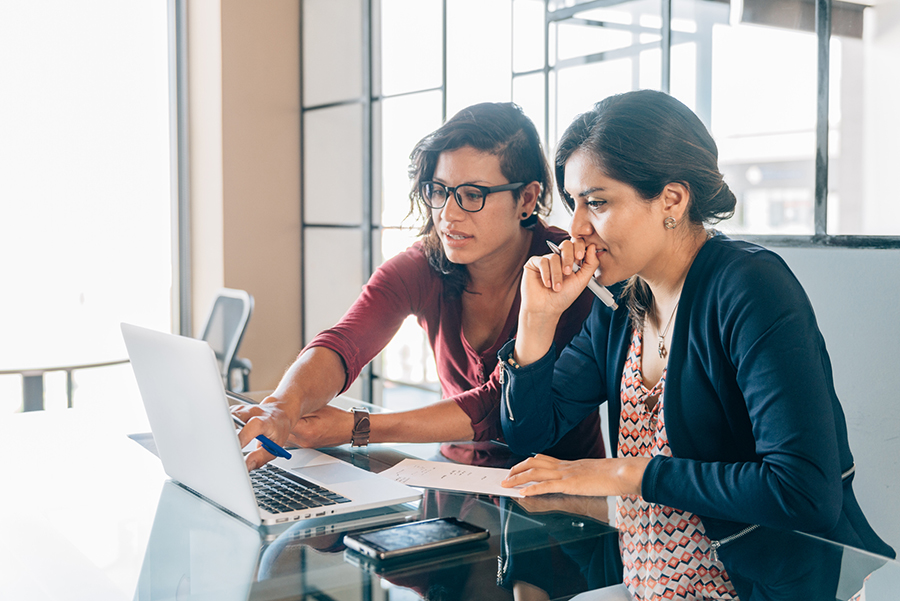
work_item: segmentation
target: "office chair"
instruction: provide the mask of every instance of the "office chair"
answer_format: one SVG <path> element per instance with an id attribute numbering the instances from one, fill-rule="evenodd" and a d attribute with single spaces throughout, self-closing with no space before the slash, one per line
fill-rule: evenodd
<path id="1" fill-rule="evenodd" d="M 218 291 L 208 316 L 201 338 L 209 344 L 215 353 L 226 390 L 238 392 L 245 392 L 249 390 L 249 376 L 252 366 L 250 360 L 237 358 L 237 352 L 251 315 L 254 303 L 253 298 L 247 291 L 223 288 Z"/>

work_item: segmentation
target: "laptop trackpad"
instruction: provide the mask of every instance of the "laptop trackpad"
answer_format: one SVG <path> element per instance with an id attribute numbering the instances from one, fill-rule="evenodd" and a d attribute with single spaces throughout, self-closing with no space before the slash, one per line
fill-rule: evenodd
<path id="1" fill-rule="evenodd" d="M 291 470 L 301 476 L 306 476 L 324 484 L 331 484 L 355 481 L 369 476 L 368 473 L 360 469 L 342 462 L 337 462 L 324 465 L 312 466 Z"/>

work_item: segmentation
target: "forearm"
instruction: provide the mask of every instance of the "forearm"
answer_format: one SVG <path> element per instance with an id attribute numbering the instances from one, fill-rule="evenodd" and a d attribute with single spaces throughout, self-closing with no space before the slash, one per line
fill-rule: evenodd
<path id="1" fill-rule="evenodd" d="M 462 410 L 456 402 L 445 400 L 422 408 L 403 412 L 372 414 L 370 422 L 371 426 L 370 442 L 406 442 L 415 443 L 460 441 L 473 439 L 474 433 L 469 416 Z"/>
<path id="2" fill-rule="evenodd" d="M 313 347 L 302 353 L 287 370 L 275 391 L 262 402 L 267 403 L 277 402 L 288 415 L 294 424 L 301 416 L 309 414 L 327 405 L 345 387 L 346 371 L 343 360 L 336 352 L 324 347 Z"/>

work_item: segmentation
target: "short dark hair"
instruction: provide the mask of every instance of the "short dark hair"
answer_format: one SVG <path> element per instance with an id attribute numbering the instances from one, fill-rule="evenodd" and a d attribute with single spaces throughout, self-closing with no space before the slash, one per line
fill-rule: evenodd
<path id="1" fill-rule="evenodd" d="M 612 96 L 595 104 L 591 110 L 575 118 L 563 135 L 558 145 L 555 160 L 556 179 L 560 195 L 567 207 L 573 209 L 573 199 L 565 192 L 565 164 L 576 151 L 585 151 L 598 169 L 607 176 L 630 186 L 646 201 L 657 198 L 668 183 L 680 183 L 690 191 L 687 219 L 695 225 L 713 224 L 733 216 L 736 198 L 725 182 L 718 166 L 718 150 L 714 140 L 698 117 L 684 104 L 665 93 L 651 90 L 641 90 Z M 652 294 L 644 282 L 634 275 L 622 292 L 636 327 L 642 327 L 644 318 L 652 303 Z"/>
<path id="2" fill-rule="evenodd" d="M 440 153 L 467 147 L 498 156 L 501 172 L 509 182 L 539 183 L 541 187 L 534 214 L 521 222 L 524 227 L 534 227 L 539 215 L 548 215 L 552 206 L 551 189 L 552 175 L 536 127 L 517 104 L 509 103 L 481 103 L 467 107 L 446 121 L 441 127 L 418 142 L 410 156 L 409 176 L 411 181 L 410 197 L 410 214 L 418 213 L 424 223 L 419 231 L 430 265 L 444 277 L 444 291 L 451 296 L 459 296 L 468 284 L 468 271 L 465 266 L 451 263 L 447 258 L 435 228 L 431 212 L 421 201 L 419 194 L 420 182 L 432 180 Z M 519 200 L 521 189 L 514 192 L 514 199 Z"/>

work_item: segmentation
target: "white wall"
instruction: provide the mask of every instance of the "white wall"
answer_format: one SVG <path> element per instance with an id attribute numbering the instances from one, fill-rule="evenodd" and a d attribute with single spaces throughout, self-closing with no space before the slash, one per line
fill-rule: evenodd
<path id="1" fill-rule="evenodd" d="M 900 496 L 900 306 L 900 250 L 829 248 L 771 248 L 784 258 L 805 288 L 811 300 L 832 361 L 836 389 L 847 418 L 851 448 L 856 459 L 857 471 L 854 487 L 860 504 L 876 531 L 891 545 L 900 550 L 900 513 L 896 510 Z"/>

